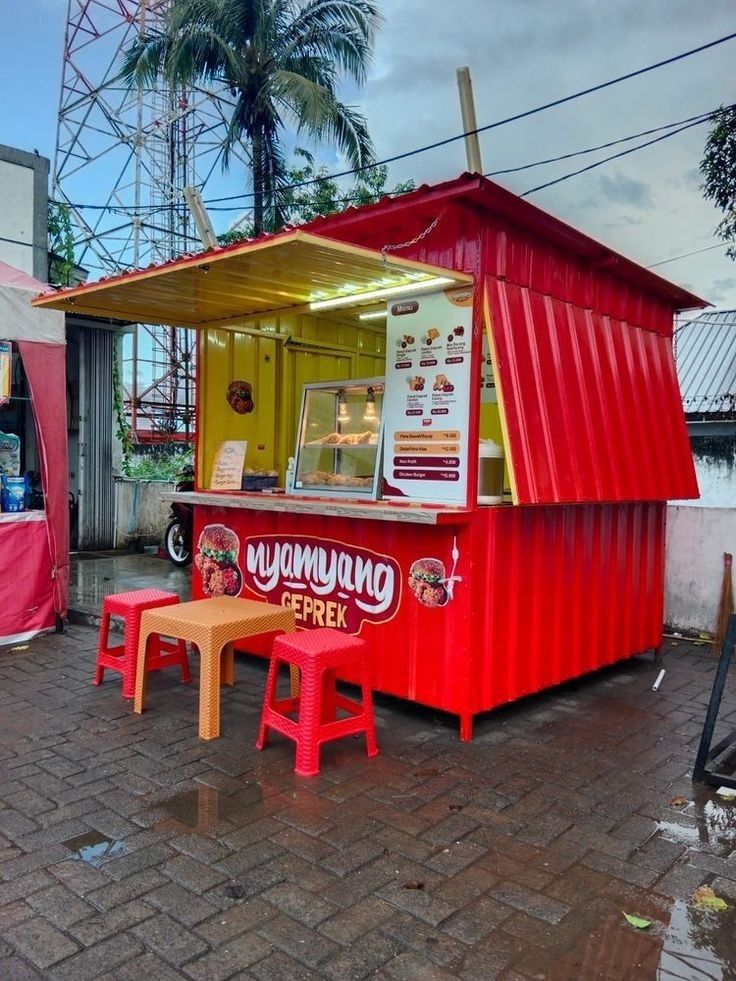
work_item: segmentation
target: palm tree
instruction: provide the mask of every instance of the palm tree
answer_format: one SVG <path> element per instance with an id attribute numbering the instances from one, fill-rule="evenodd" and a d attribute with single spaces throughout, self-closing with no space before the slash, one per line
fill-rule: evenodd
<path id="1" fill-rule="evenodd" d="M 252 170 L 255 231 L 262 232 L 266 216 L 271 227 L 280 225 L 279 189 L 285 181 L 286 165 L 278 140 L 287 124 L 319 141 L 329 141 L 344 153 L 351 167 L 360 167 L 375 159 L 364 116 L 337 100 L 336 87 L 342 77 L 363 84 L 372 54 L 373 38 L 381 16 L 373 0 L 173 0 L 162 30 L 142 35 L 124 52 L 122 72 L 128 84 L 151 85 L 162 76 L 173 86 L 214 83 L 226 85 L 235 101 L 224 144 L 223 165 L 227 168 L 231 149 L 240 142 L 248 144 Z"/>

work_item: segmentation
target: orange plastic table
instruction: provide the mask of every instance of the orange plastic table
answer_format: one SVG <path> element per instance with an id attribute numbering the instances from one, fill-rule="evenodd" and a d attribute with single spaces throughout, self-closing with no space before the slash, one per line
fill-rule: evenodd
<path id="1" fill-rule="evenodd" d="M 294 612 L 288 608 L 264 602 L 228 597 L 192 601 L 142 612 L 140 626 L 134 711 L 139 714 L 143 711 L 147 681 L 145 666 L 149 636 L 156 634 L 186 640 L 198 645 L 200 657 L 199 736 L 206 741 L 220 736 L 220 681 L 232 686 L 234 679 L 233 642 L 239 638 L 274 632 L 292 632 L 296 629 Z"/>

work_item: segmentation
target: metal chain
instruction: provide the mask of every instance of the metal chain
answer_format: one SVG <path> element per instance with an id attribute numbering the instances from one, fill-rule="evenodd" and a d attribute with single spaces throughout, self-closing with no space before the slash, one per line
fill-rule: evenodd
<path id="1" fill-rule="evenodd" d="M 387 253 L 407 248 L 417 244 L 427 237 L 437 226 L 440 221 L 445 215 L 447 209 L 443 208 L 431 224 L 415 237 L 403 243 L 384 245 L 381 249 L 381 253 L 385 262 L 387 257 Z"/>

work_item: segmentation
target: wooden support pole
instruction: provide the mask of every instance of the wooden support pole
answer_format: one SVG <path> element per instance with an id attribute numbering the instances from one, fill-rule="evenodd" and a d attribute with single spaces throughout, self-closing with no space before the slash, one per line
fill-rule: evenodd
<path id="1" fill-rule="evenodd" d="M 477 125 L 470 72 L 468 67 L 457 68 L 457 80 L 466 150 L 468 171 L 471 173 L 482 174 L 483 170 L 477 129 Z"/>

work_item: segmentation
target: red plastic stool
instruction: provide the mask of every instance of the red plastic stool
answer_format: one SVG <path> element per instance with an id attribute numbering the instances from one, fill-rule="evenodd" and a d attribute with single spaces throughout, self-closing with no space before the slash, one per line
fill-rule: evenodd
<path id="1" fill-rule="evenodd" d="M 143 611 L 180 603 L 180 598 L 177 594 L 157 589 L 144 589 L 105 596 L 103 603 L 94 685 L 101 685 L 106 667 L 123 675 L 122 695 L 126 698 L 133 698 L 135 694 L 137 655 L 141 615 Z M 163 641 L 158 637 L 150 641 L 150 651 L 146 662 L 147 672 L 178 664 L 182 670 L 182 682 L 187 683 L 191 681 L 186 645 L 182 639 L 173 643 Z M 109 628 L 111 615 L 120 616 L 124 621 L 124 645 L 109 647 Z"/>
<path id="2" fill-rule="evenodd" d="M 378 754 L 373 713 L 368 650 L 365 642 L 334 629 L 325 627 L 312 630 L 277 636 L 273 645 L 259 734 L 255 748 L 263 750 L 269 729 L 274 729 L 297 742 L 295 772 L 303 777 L 319 774 L 319 752 L 322 743 L 348 735 L 365 732 L 367 755 L 372 758 Z M 352 664 L 360 670 L 362 703 L 341 695 L 336 691 L 335 668 Z M 275 697 L 280 663 L 298 667 L 301 673 L 301 691 L 299 695 L 280 700 Z M 347 717 L 337 718 L 339 710 L 347 713 Z M 288 716 L 297 712 L 297 719 Z"/>

